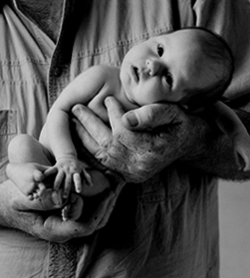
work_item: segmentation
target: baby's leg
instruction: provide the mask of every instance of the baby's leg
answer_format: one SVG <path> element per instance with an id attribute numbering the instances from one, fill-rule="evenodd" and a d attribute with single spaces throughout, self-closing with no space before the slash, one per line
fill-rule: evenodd
<path id="1" fill-rule="evenodd" d="M 9 161 L 10 163 L 7 167 L 6 171 L 7 175 L 19 188 L 26 196 L 34 192 L 37 188 L 37 184 L 43 180 L 43 172 L 47 169 L 50 164 L 48 157 L 48 152 L 37 140 L 30 136 L 25 134 L 17 136 L 10 142 L 8 149 Z"/>
<path id="2" fill-rule="evenodd" d="M 32 162 L 41 164 L 46 165 L 51 165 L 49 158 L 50 155 L 47 149 L 43 147 L 43 145 L 37 140 L 33 137 L 24 133 L 13 138 L 10 143 L 8 149 L 9 161 L 12 163 L 21 163 Z"/>

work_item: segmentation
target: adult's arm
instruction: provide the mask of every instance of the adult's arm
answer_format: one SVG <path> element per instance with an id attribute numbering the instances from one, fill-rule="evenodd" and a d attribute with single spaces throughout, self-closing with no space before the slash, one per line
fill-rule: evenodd
<path id="1" fill-rule="evenodd" d="M 109 168 L 122 174 L 127 181 L 138 182 L 145 181 L 164 168 L 174 163 L 177 163 L 194 167 L 221 178 L 242 180 L 250 178 L 250 174 L 239 170 L 234 158 L 234 154 L 230 139 L 223 135 L 215 125 L 198 116 L 188 115 L 177 106 L 173 105 L 157 104 L 147 106 L 124 115 L 123 111 L 118 103 L 115 99 L 110 97 L 106 102 L 111 124 L 111 129 L 106 126 L 85 107 L 78 105 L 73 109 L 73 113 L 83 125 L 77 125 L 78 132 L 86 148 L 104 165 Z M 239 115 L 245 123 L 250 123 L 250 115 L 246 112 L 242 111 Z M 131 117 L 135 115 L 139 123 L 135 126 L 134 124 L 130 125 L 127 116 Z"/>

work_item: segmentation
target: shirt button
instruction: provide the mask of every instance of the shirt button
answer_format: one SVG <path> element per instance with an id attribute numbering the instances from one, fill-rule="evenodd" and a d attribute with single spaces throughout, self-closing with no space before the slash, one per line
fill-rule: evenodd
<path id="1" fill-rule="evenodd" d="M 62 73 L 62 68 L 55 68 L 53 72 L 53 74 L 55 77 L 59 77 Z"/>

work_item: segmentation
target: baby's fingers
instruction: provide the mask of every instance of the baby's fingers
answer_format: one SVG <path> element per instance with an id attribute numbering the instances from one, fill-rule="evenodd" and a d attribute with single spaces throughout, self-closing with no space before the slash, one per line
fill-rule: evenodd
<path id="1" fill-rule="evenodd" d="M 57 173 L 58 170 L 57 167 L 51 167 L 47 169 L 44 171 L 44 177 L 47 177 L 52 175 L 56 173 Z"/>
<path id="2" fill-rule="evenodd" d="M 82 182 L 81 175 L 78 173 L 74 173 L 73 176 L 73 183 L 74 181 L 75 190 L 77 193 L 81 193 L 82 187 Z"/>
<path id="3" fill-rule="evenodd" d="M 72 178 L 73 178 L 72 174 L 66 174 L 65 181 L 64 180 L 64 185 L 63 198 L 66 199 L 68 198 L 71 191 L 72 185 Z"/>
<path id="4" fill-rule="evenodd" d="M 64 171 L 60 170 L 59 170 L 56 176 L 54 183 L 54 189 L 58 191 L 62 184 L 65 177 L 65 175 Z"/>

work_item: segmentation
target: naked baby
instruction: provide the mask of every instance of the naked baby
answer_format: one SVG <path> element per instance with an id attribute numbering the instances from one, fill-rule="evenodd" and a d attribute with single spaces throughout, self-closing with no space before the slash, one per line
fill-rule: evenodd
<path id="1" fill-rule="evenodd" d="M 153 103 L 175 103 L 190 113 L 198 114 L 206 109 L 208 113 L 211 107 L 211 118 L 214 119 L 220 130 L 229 136 L 233 144 L 237 163 L 241 167 L 239 156 L 243 158 L 245 171 L 249 171 L 250 151 L 250 140 L 245 128 L 235 113 L 220 100 L 221 97 L 231 82 L 233 71 L 233 59 L 229 48 L 223 39 L 210 31 L 200 28 L 186 28 L 151 38 L 133 47 L 125 56 L 120 68 L 102 65 L 92 67 L 82 73 L 64 89 L 52 107 L 48 115 L 46 123 L 41 133 L 39 141 L 28 135 L 22 134 L 13 139 L 9 146 L 9 164 L 6 171 L 9 178 L 19 187 L 22 192 L 31 198 L 42 198 L 48 186 L 42 182 L 54 174 L 53 192 L 63 192 L 61 201 L 63 205 L 62 211 L 63 219 L 78 219 L 83 212 L 84 196 L 92 196 L 100 193 L 109 187 L 109 182 L 104 174 L 79 161 L 77 151 L 71 137 L 69 120 L 72 116 L 71 111 L 74 105 L 81 103 L 88 106 L 104 121 L 108 124 L 108 117 L 104 102 L 105 98 L 112 95 L 121 103 L 125 111 L 137 108 L 141 106 Z M 70 196 L 73 190 L 77 195 L 77 202 L 72 203 Z M 18 148 L 21 143 L 22 149 Z"/>

